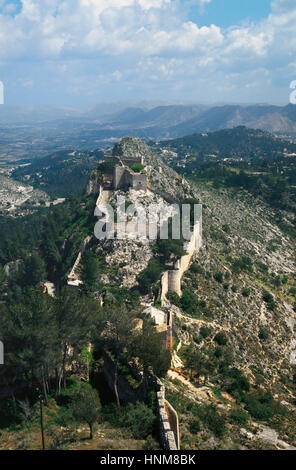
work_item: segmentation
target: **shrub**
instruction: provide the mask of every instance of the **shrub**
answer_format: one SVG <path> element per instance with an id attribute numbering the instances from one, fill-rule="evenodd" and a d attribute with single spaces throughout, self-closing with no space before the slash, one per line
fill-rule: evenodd
<path id="1" fill-rule="evenodd" d="M 253 270 L 252 265 L 252 261 L 249 257 L 245 256 L 243 256 L 239 259 L 236 259 L 232 264 L 232 270 L 234 273 L 238 273 L 242 271 L 247 271 L 252 272 Z"/>
<path id="2" fill-rule="evenodd" d="M 245 426 L 246 425 L 248 420 L 248 416 L 246 412 L 241 409 L 237 408 L 238 409 L 233 409 L 230 414 L 230 422 L 233 424 L 241 426 Z"/>
<path id="3" fill-rule="evenodd" d="M 181 300 L 179 296 L 176 292 L 169 291 L 166 295 L 167 299 L 174 305 L 178 306 L 179 308 L 181 305 Z"/>
<path id="4" fill-rule="evenodd" d="M 221 347 L 217 347 L 215 350 L 214 354 L 216 358 L 221 358 L 223 355 L 223 351 Z"/>
<path id="5" fill-rule="evenodd" d="M 148 293 L 153 283 L 157 281 L 160 277 L 161 274 L 163 270 L 163 266 L 162 264 L 158 259 L 152 258 L 149 262 L 149 263 L 146 269 L 140 273 L 137 277 L 137 282 L 138 280 L 140 290 L 145 293 Z"/>
<path id="6" fill-rule="evenodd" d="M 224 414 L 220 414 L 217 410 L 215 405 L 211 404 L 211 405 L 200 407 L 197 411 L 198 415 L 201 420 L 212 433 L 217 437 L 221 437 L 225 434 L 226 430 L 226 418 Z"/>
<path id="7" fill-rule="evenodd" d="M 181 298 L 181 305 L 184 310 L 189 313 L 191 313 L 195 311 L 198 304 L 198 299 L 195 293 L 190 289 L 186 289 L 183 294 Z"/>
<path id="8" fill-rule="evenodd" d="M 257 263 L 256 261 L 256 266 L 257 264 L 258 268 L 262 273 L 267 274 L 268 274 L 268 266 L 263 263 L 259 261 Z"/>
<path id="9" fill-rule="evenodd" d="M 250 385 L 247 379 L 238 369 L 234 368 L 232 368 L 225 372 L 228 377 L 226 391 L 232 395 L 240 400 L 244 399 L 244 392 L 248 392 L 250 389 Z"/>
<path id="10" fill-rule="evenodd" d="M 139 439 L 143 439 L 150 435 L 152 431 L 155 418 L 152 410 L 148 406 L 141 402 L 137 402 L 135 405 L 130 403 L 124 407 L 118 408 L 114 405 L 109 406 L 105 408 L 104 413 L 105 417 L 109 423 L 116 427 L 127 428 L 130 432 L 133 438 Z"/>
<path id="11" fill-rule="evenodd" d="M 245 297 L 249 297 L 250 293 L 250 289 L 248 288 L 243 288 L 242 291 L 242 295 Z"/>
<path id="12" fill-rule="evenodd" d="M 200 335 L 204 338 L 206 338 L 211 335 L 212 331 L 211 329 L 205 326 L 202 326 L 200 329 Z"/>
<path id="13" fill-rule="evenodd" d="M 214 339 L 216 343 L 220 345 L 221 346 L 225 346 L 227 343 L 227 338 L 225 334 L 221 332 L 217 334 Z"/>
<path id="14" fill-rule="evenodd" d="M 190 270 L 194 273 L 199 274 L 203 274 L 204 270 L 201 268 L 197 262 L 194 262 L 191 266 Z"/>
<path id="15" fill-rule="evenodd" d="M 222 283 L 223 281 L 223 273 L 219 271 L 220 272 L 216 272 L 214 275 L 214 279 L 219 283 Z"/>
<path id="16" fill-rule="evenodd" d="M 265 302 L 268 303 L 274 300 L 273 297 L 273 295 L 267 291 L 265 291 L 267 290 L 263 291 L 262 297 Z"/>
<path id="17" fill-rule="evenodd" d="M 264 290 L 262 295 L 263 301 L 267 303 L 267 307 L 271 310 L 274 310 L 275 306 L 276 306 L 273 295 L 267 291 L 265 290 Z"/>
<path id="18" fill-rule="evenodd" d="M 250 395 L 245 398 L 246 408 L 249 412 L 253 418 L 261 420 L 268 420 L 275 414 L 272 408 L 272 404 L 273 400 L 269 393 L 265 394 L 257 395 Z"/>
<path id="19" fill-rule="evenodd" d="M 222 229 L 225 233 L 230 234 L 231 232 L 230 228 L 228 224 L 224 224 L 223 226 L 222 224 Z"/>
<path id="20" fill-rule="evenodd" d="M 145 166 L 141 164 L 137 163 L 135 164 L 131 167 L 132 172 L 133 171 L 139 173 L 145 168 Z"/>
<path id="21" fill-rule="evenodd" d="M 190 423 L 190 432 L 193 434 L 195 434 L 201 431 L 200 421 L 197 419 L 193 419 L 195 420 Z"/>
<path id="22" fill-rule="evenodd" d="M 261 327 L 259 331 L 259 335 L 258 335 L 260 340 L 262 341 L 266 341 L 268 339 L 269 335 L 267 329 L 263 327 Z"/>
<path id="23" fill-rule="evenodd" d="M 184 240 L 180 239 L 173 239 L 169 238 L 165 240 L 159 240 L 156 246 L 155 247 L 155 251 L 164 258 L 165 261 L 169 260 L 172 256 L 179 258 L 185 254 L 184 247 Z"/>

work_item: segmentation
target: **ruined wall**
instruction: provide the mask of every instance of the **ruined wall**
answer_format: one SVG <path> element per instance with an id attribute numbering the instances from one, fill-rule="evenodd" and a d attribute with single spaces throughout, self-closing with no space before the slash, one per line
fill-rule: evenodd
<path id="1" fill-rule="evenodd" d="M 164 300 L 169 290 L 169 282 L 168 278 L 169 276 L 168 271 L 165 271 L 162 276 L 161 279 L 161 300 Z"/>
<path id="2" fill-rule="evenodd" d="M 79 252 L 75 262 L 69 275 L 68 274 L 67 284 L 70 286 L 74 287 L 78 287 L 83 282 L 80 280 L 80 276 L 77 270 L 77 269 L 79 265 L 83 254 L 88 244 L 91 240 L 93 236 L 87 236 L 83 241 Z"/>
<path id="3" fill-rule="evenodd" d="M 120 156 L 120 159 L 123 165 L 125 165 L 129 167 L 131 167 L 136 164 L 144 164 L 144 160 L 143 156 Z"/>
<path id="4" fill-rule="evenodd" d="M 100 185 L 99 190 L 99 194 L 96 202 L 96 206 L 99 206 L 101 204 L 103 197 L 103 190 L 104 192 L 102 185 Z"/>
<path id="5" fill-rule="evenodd" d="M 138 190 L 147 190 L 147 178 L 146 174 L 142 174 L 132 173 L 131 176 L 131 185 L 133 189 Z"/>
<path id="6" fill-rule="evenodd" d="M 160 437 L 160 441 L 164 450 L 179 450 L 179 427 L 178 418 L 177 414 L 173 408 L 165 399 L 165 389 L 164 385 L 160 381 L 160 388 L 157 394 L 158 416 L 159 429 Z M 172 422 L 174 429 L 170 426 Z"/>
<path id="7" fill-rule="evenodd" d="M 121 189 L 126 190 L 131 187 L 136 190 L 147 190 L 147 175 L 140 173 L 136 173 L 126 167 L 122 166 L 116 165 L 114 169 L 113 180 L 113 185 L 114 189 Z"/>
<path id="8" fill-rule="evenodd" d="M 113 180 L 113 185 L 114 189 L 125 189 L 127 184 L 126 177 L 126 170 L 124 167 L 117 165 L 114 167 Z"/>
<path id="9" fill-rule="evenodd" d="M 163 275 L 161 279 L 161 299 L 163 302 L 166 298 L 166 295 L 169 291 L 176 292 L 180 297 L 182 293 L 181 286 L 182 278 L 184 274 L 188 269 L 190 265 L 193 255 L 199 251 L 202 242 L 201 237 L 201 222 L 197 222 L 194 227 L 192 235 L 190 241 L 184 245 L 184 249 L 186 250 L 186 254 L 179 259 L 175 264 L 174 269 L 166 271 Z"/>

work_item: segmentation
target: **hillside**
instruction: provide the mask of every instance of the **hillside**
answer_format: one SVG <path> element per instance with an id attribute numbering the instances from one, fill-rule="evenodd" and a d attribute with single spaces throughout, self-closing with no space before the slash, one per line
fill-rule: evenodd
<path id="1" fill-rule="evenodd" d="M 48 193 L 53 198 L 59 198 L 68 196 L 69 194 L 78 195 L 83 191 L 88 180 L 89 172 L 97 166 L 99 160 L 103 158 L 103 153 L 99 151 L 80 152 L 60 151 L 43 158 L 34 160 L 24 166 L 20 166 L 11 173 L 12 177 L 22 182 L 30 183 L 35 188 L 39 188 Z"/>
<path id="2" fill-rule="evenodd" d="M 23 210 L 25 209 L 24 205 L 31 206 L 35 206 L 40 205 L 41 201 L 43 203 L 50 200 L 49 195 L 44 191 L 37 189 L 30 185 L 22 183 L 2 175 L 0 175 L 0 211 L 3 213 L 7 212 L 12 214 L 16 211 L 23 205 Z"/>
<path id="3" fill-rule="evenodd" d="M 113 150 L 113 155 L 127 161 L 143 158 L 144 165 L 131 164 L 148 180 L 148 190 L 132 188 L 134 170 L 119 188 L 110 187 L 109 180 L 113 170 L 112 159 L 101 164 L 91 173 L 86 193 L 81 198 L 72 198 L 60 206 L 51 209 L 35 242 L 24 251 L 22 246 L 16 253 L 3 244 L 1 257 L 8 264 L 15 260 L 14 269 L 26 273 L 25 277 L 0 277 L 3 293 L 7 282 L 15 298 L 8 297 L 2 311 L 2 323 L 9 324 L 10 314 L 29 327 L 23 330 L 28 336 L 28 356 L 24 356 L 17 340 L 19 334 L 11 328 L 7 339 L 9 346 L 17 345 L 7 354 L 11 370 L 18 373 L 6 376 L 13 390 L 16 383 L 29 388 L 28 379 L 49 389 L 53 407 L 59 405 L 49 423 L 49 430 L 62 424 L 70 431 L 74 419 L 71 413 L 71 393 L 79 395 L 79 381 L 82 377 L 98 390 L 103 405 L 101 413 L 105 424 L 103 429 L 125 428 L 130 424 L 134 446 L 157 448 L 155 429 L 156 409 L 155 388 L 148 386 L 151 368 L 166 386 L 166 398 L 179 414 L 182 449 L 276 449 L 296 447 L 295 365 L 296 285 L 292 195 L 289 204 L 276 205 L 269 198 L 263 199 L 240 186 L 227 186 L 223 179 L 217 184 L 209 177 L 188 171 L 187 179 L 183 178 L 140 139 L 124 138 Z M 124 196 L 126 210 L 134 203 L 136 209 L 153 203 L 155 209 L 162 207 L 168 219 L 174 214 L 168 204 L 203 203 L 203 246 L 195 254 L 183 278 L 181 295 L 171 291 L 162 299 L 162 273 L 173 268 L 184 253 L 184 239 L 175 240 L 169 233 L 168 240 L 133 238 L 133 228 L 128 238 L 99 240 L 92 236 L 97 219 L 93 216 L 95 206 L 106 212 L 104 205 L 107 201 L 114 209 L 118 196 Z M 249 131 L 249 142 L 244 137 L 245 129 L 234 130 L 236 149 L 245 152 L 253 148 L 260 154 L 265 142 L 274 142 L 276 154 L 284 143 L 259 132 Z M 55 300 L 35 291 L 37 280 L 31 264 L 38 267 L 39 279 L 53 281 L 57 289 Z M 128 394 L 145 399 L 137 413 L 126 405 L 116 412 L 115 402 Z M 24 434 L 27 426 L 34 426 L 34 416 L 25 424 L 19 409 L 16 422 L 11 401 L 11 407 L 2 408 L 3 416 L 10 423 L 19 423 Z M 106 393 L 98 377 L 104 370 L 113 391 L 120 396 L 109 397 L 113 408 L 105 400 Z M 81 282 L 75 289 L 65 289 L 69 274 L 80 251 L 75 274 Z M 36 369 L 40 375 L 31 370 L 31 362 L 39 349 L 51 351 L 48 360 L 36 358 Z M 5 433 L 5 446 L 17 439 L 12 428 Z M 167 349 L 170 320 L 173 326 L 173 351 Z M 60 386 L 54 378 L 57 364 L 62 373 Z M 58 340 L 67 345 L 64 361 Z M 58 448 L 68 448 L 73 444 L 65 439 Z M 16 359 L 22 357 L 24 366 L 20 370 Z M 221 150 L 226 151 L 229 144 L 222 141 Z M 35 396 L 30 396 L 35 407 L 39 406 Z M 32 323 L 35 343 L 30 342 Z M 163 147 L 165 157 L 173 151 Z M 92 351 L 86 350 L 89 342 L 93 344 Z M 5 331 L 0 320 L 0 334 Z M 219 143 L 216 135 L 212 145 Z M 118 383 L 113 382 L 118 373 Z M 39 335 L 42 328 L 46 335 Z"/>
<path id="4" fill-rule="evenodd" d="M 207 449 L 218 448 L 273 449 L 296 444 L 293 422 L 295 418 L 295 319 L 295 243 L 281 231 L 277 223 L 278 212 L 243 191 L 219 190 L 198 181 L 194 187 L 194 195 L 203 201 L 203 248 L 183 280 L 183 298 L 170 298 L 174 302 L 178 328 L 178 356 L 183 360 L 183 366 L 177 361 L 178 367 L 198 389 L 195 390 L 175 372 L 169 372 L 169 378 L 174 379 L 170 387 L 171 393 L 170 400 L 182 416 L 182 437 L 188 449 L 193 447 Z M 195 403 L 214 404 L 220 411 L 220 421 L 213 418 L 211 423 L 213 436 L 202 432 L 205 419 L 202 410 L 195 409 Z M 194 429 L 200 430 L 196 436 Z"/>
<path id="5" fill-rule="evenodd" d="M 287 233 L 282 231 L 278 210 L 240 189 L 216 189 L 201 181 L 192 179 L 184 194 L 175 174 L 147 149 L 143 148 L 146 160 L 153 165 L 155 173 L 151 179 L 165 175 L 161 181 L 155 181 L 155 190 L 168 193 L 181 201 L 186 197 L 203 203 L 203 247 L 190 269 L 184 276 L 181 298 L 170 292 L 168 296 L 174 316 L 176 350 L 172 367 L 165 382 L 168 390 L 167 397 L 180 414 L 182 448 L 229 448 L 254 449 L 261 448 L 272 449 L 296 446 L 296 438 L 293 425 L 296 411 L 294 395 L 295 353 L 294 324 L 296 320 L 295 307 L 295 257 L 294 242 Z M 104 276 L 104 284 L 136 287 L 135 279 L 140 269 L 145 273 L 151 264 L 152 254 L 139 244 L 109 241 L 100 253 L 107 252 L 108 269 L 114 277 Z M 247 143 L 241 134 L 235 135 L 237 146 L 246 153 L 251 144 L 260 153 L 265 141 L 275 143 L 275 152 L 283 149 L 283 143 L 263 134 L 251 131 Z M 136 202 L 150 201 L 150 197 L 129 192 L 129 201 Z M 130 140 L 123 152 L 136 152 Z M 153 292 L 159 284 L 157 276 L 151 286 Z M 115 273 L 110 270 L 115 264 L 120 269 Z M 156 308 L 165 311 L 164 305 Z"/>
<path id="6" fill-rule="evenodd" d="M 288 142 L 263 131 L 248 128 L 243 126 L 240 126 L 233 129 L 225 129 L 218 131 L 205 134 L 194 134 L 179 138 L 166 141 L 162 141 L 159 145 L 160 148 L 166 148 L 176 152 L 175 161 L 185 161 L 186 165 L 190 162 L 201 160 L 205 157 L 210 156 L 219 160 L 226 159 L 241 160 L 239 159 L 250 160 L 257 160 L 267 158 L 272 160 L 285 154 L 292 154 L 296 152 L 296 144 Z M 171 163 L 174 159 L 174 155 L 172 154 Z"/>

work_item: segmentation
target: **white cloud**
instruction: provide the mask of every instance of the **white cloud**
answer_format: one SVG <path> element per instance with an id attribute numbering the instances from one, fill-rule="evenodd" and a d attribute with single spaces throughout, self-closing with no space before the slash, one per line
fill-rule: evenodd
<path id="1" fill-rule="evenodd" d="M 220 90 L 222 77 L 225 83 L 224 90 L 230 93 L 232 83 L 234 92 L 245 83 L 246 89 L 253 90 L 257 79 L 258 87 L 268 79 L 268 86 L 279 79 L 288 83 L 295 73 L 296 39 L 296 0 L 273 0 L 271 14 L 262 22 L 245 24 L 224 30 L 217 25 L 199 26 L 184 16 L 184 11 L 181 0 L 22 0 L 22 10 L 14 16 L 8 16 L 10 1 L 6 3 L 8 9 L 0 17 L 0 60 L 13 70 L 13 64 L 24 62 L 39 61 L 39 69 L 47 76 L 49 67 L 54 79 L 72 87 L 75 80 L 75 89 L 88 78 L 89 82 L 100 79 L 100 83 L 130 83 L 131 88 L 145 89 L 150 87 L 149 80 L 157 82 L 166 90 L 166 80 L 170 83 L 173 89 L 184 90 L 198 82 L 202 87 L 215 83 Z M 196 6 L 205 6 L 211 0 L 196 0 Z M 32 74 L 37 72 L 32 66 Z M 6 2 L 0 0 L 1 5 Z"/>

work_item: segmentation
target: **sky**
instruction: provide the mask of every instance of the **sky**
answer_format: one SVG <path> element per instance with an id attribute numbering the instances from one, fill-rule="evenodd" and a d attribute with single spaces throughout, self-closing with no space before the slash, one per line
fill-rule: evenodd
<path id="1" fill-rule="evenodd" d="M 0 80 L 4 85 L 5 105 L 25 105 L 48 104 L 64 106 L 82 107 L 104 102 L 135 101 L 157 101 L 193 103 L 265 103 L 288 104 L 291 80 L 296 80 L 296 0 L 0 0 Z"/>

